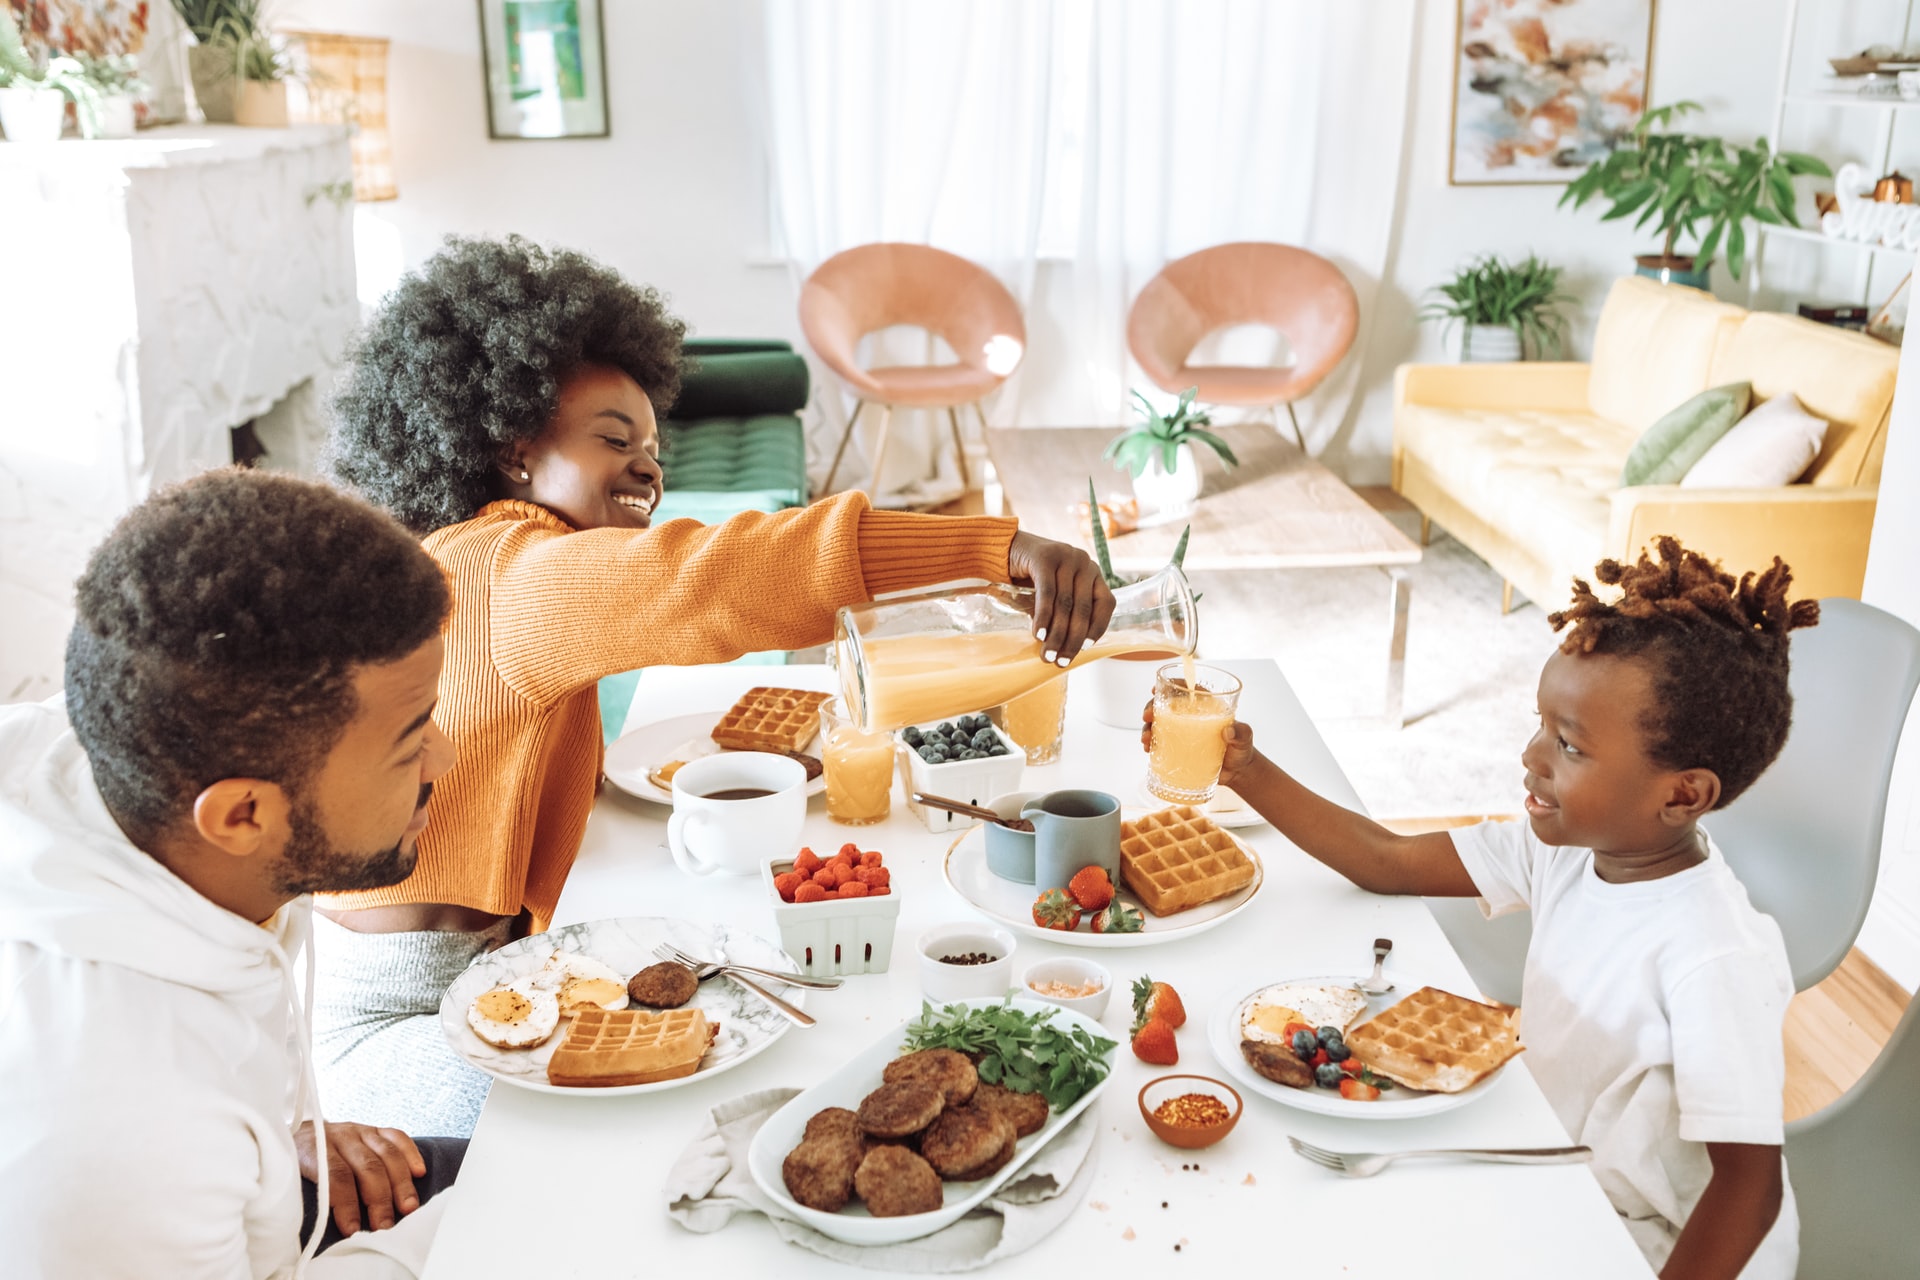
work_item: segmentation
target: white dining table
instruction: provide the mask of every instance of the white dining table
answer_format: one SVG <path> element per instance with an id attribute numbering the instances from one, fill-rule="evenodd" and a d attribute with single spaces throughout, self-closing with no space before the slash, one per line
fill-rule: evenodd
<path id="1" fill-rule="evenodd" d="M 1209 1051 L 1205 1026 L 1220 1006 L 1272 981 L 1369 969 L 1374 937 L 1393 938 L 1392 970 L 1467 995 L 1476 988 L 1420 900 L 1369 895 L 1305 855 L 1268 825 L 1236 830 L 1263 858 L 1266 880 L 1250 907 L 1212 931 L 1150 947 L 1093 952 L 1021 936 L 1013 967 L 1050 955 L 1091 955 L 1113 971 L 1115 994 L 1101 1022 L 1118 1042 L 1111 1081 L 1095 1104 L 1100 1130 L 1090 1191 L 1057 1233 L 990 1270 L 1009 1276 L 1115 1275 L 1257 1263 L 1263 1273 L 1301 1277 L 1645 1277 L 1650 1270 L 1587 1168 L 1407 1160 L 1368 1180 L 1346 1179 L 1297 1157 L 1285 1141 L 1290 1133 L 1326 1148 L 1355 1151 L 1567 1145 L 1569 1139 L 1519 1057 L 1472 1102 L 1442 1114 L 1407 1120 L 1359 1120 L 1306 1113 L 1241 1088 L 1247 1111 L 1224 1141 L 1197 1153 L 1166 1146 L 1147 1130 L 1135 1097 L 1145 1082 L 1173 1070 L 1234 1079 Z M 697 1235 L 668 1218 L 664 1182 L 710 1108 L 750 1091 L 811 1085 L 921 1009 L 915 939 L 931 925 L 979 918 L 942 880 L 942 860 L 956 833 L 932 834 L 904 805 L 897 780 L 890 819 L 858 830 L 832 823 L 819 796 L 811 800 L 803 840 L 829 853 L 847 839 L 884 852 L 901 905 L 890 968 L 805 997 L 817 1026 L 792 1029 L 767 1051 L 734 1069 L 653 1094 L 552 1096 L 496 1082 L 486 1104 L 425 1273 L 430 1280 L 496 1275 L 555 1277 L 853 1275 L 857 1270 L 781 1242 L 764 1218 L 744 1213 L 718 1232 Z M 665 847 L 667 808 L 607 788 L 597 803 L 554 923 L 627 916 L 677 916 L 779 936 L 760 878 L 693 877 L 677 870 Z M 1240 710 L 1264 752 L 1317 792 L 1358 809 L 1358 798 L 1274 662 L 1220 661 L 1244 681 Z M 637 686 L 628 726 L 724 708 L 755 683 L 831 690 L 834 674 L 822 666 L 649 669 Z M 1021 790 L 1095 786 L 1137 803 L 1145 762 L 1136 733 L 1099 724 L 1070 688 L 1065 743 L 1057 764 L 1028 768 Z M 1176 986 L 1189 1013 L 1175 1068 L 1149 1066 L 1127 1051 L 1128 985 L 1143 972 Z"/>

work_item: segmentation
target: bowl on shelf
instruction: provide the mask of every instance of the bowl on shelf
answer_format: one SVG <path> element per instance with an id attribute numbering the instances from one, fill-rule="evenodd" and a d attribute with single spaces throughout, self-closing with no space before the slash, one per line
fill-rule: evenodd
<path id="1" fill-rule="evenodd" d="M 1066 956 L 1042 959 L 1029 965 L 1021 977 L 1022 995 L 1062 1006 L 1093 1020 L 1101 1019 L 1112 994 L 1112 975 L 1105 967 L 1089 959 Z M 1043 986 L 1096 987 L 1090 994 L 1080 995 L 1051 994 L 1038 988 Z"/>
<path id="2" fill-rule="evenodd" d="M 1236 1125 L 1245 1107 L 1241 1095 L 1232 1086 L 1209 1077 L 1190 1074 L 1175 1074 L 1154 1079 L 1141 1088 L 1138 1099 L 1140 1111 L 1149 1129 L 1162 1140 L 1175 1147 L 1189 1150 L 1206 1148 L 1226 1137 Z M 1199 1123 L 1179 1118 L 1183 1101 L 1195 1097 L 1214 1101 L 1226 1109 L 1225 1118 Z M 1157 1113 L 1165 1105 L 1174 1114 L 1172 1118 L 1164 1119 Z M 1204 1109 L 1206 1102 L 1187 1102 L 1187 1106 Z"/>
<path id="3" fill-rule="evenodd" d="M 1835 75 L 1847 77 L 1869 74 L 1876 70 L 1881 60 L 1875 57 L 1857 56 L 1829 58 L 1829 63 Z"/>

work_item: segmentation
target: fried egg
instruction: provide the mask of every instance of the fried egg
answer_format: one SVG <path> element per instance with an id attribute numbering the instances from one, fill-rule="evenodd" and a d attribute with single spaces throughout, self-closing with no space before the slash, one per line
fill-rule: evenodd
<path id="1" fill-rule="evenodd" d="M 555 992 L 542 989 L 525 980 L 492 987 L 476 996 L 470 1005 L 467 1015 L 469 1026 L 481 1039 L 498 1048 L 529 1048 L 541 1044 L 553 1034 L 559 1024 L 560 1008 Z"/>
<path id="2" fill-rule="evenodd" d="M 1283 1045 L 1289 1042 L 1284 1029 L 1288 1023 L 1302 1023 L 1316 1028 L 1329 1025 L 1345 1030 L 1367 1007 L 1367 998 L 1353 987 L 1327 984 L 1280 984 L 1261 991 L 1243 1007 L 1241 1018 L 1242 1038 L 1260 1043 Z"/>
<path id="3" fill-rule="evenodd" d="M 540 974 L 534 976 L 538 984 L 555 993 L 561 1015 L 568 1015 L 586 1008 L 599 1008 L 612 1012 L 628 1008 L 627 978 L 596 958 L 579 953 L 555 951 Z"/>

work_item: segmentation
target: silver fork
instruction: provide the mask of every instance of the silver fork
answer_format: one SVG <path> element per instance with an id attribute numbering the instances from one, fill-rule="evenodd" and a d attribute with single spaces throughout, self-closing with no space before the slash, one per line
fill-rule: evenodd
<path id="1" fill-rule="evenodd" d="M 792 986 L 821 990 L 836 990 L 844 980 L 839 978 L 817 978 L 741 964 L 725 960 L 723 952 L 719 960 L 703 960 L 683 951 L 669 943 L 664 943 L 655 948 L 655 954 L 664 959 L 669 959 L 698 970 L 712 967 L 715 971 L 732 973 L 736 972 L 773 980 Z"/>
<path id="2" fill-rule="evenodd" d="M 777 1012 L 796 1025 L 806 1027 L 815 1025 L 816 1020 L 802 1010 L 775 996 L 746 976 L 728 971 L 728 967 L 718 964 L 694 966 L 696 978 L 701 981 L 724 972 L 731 980 L 758 996 Z M 654 953 L 662 958 L 685 964 L 690 962 L 670 946 L 663 944 L 656 947 Z"/>
<path id="3" fill-rule="evenodd" d="M 1294 1151 L 1311 1162 L 1354 1178 L 1374 1176 L 1395 1160 L 1412 1157 L 1447 1157 L 1487 1162 L 1521 1164 L 1557 1164 L 1590 1162 L 1592 1154 L 1591 1148 L 1584 1146 L 1551 1148 L 1499 1149 L 1441 1149 L 1408 1151 L 1389 1153 L 1346 1153 L 1326 1150 L 1290 1135 L 1288 1140 Z"/>

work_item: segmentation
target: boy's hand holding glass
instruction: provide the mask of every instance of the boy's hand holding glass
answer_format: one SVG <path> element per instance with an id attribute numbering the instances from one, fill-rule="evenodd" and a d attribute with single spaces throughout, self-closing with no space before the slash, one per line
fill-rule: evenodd
<path id="1" fill-rule="evenodd" d="M 1244 722 L 1235 721 L 1231 726 L 1223 729 L 1226 744 L 1218 779 L 1219 785 L 1233 787 L 1252 766 L 1257 757 L 1253 741 L 1253 730 Z M 1143 709 L 1141 743 L 1143 750 L 1151 754 L 1153 742 L 1154 705 L 1150 700 Z"/>

